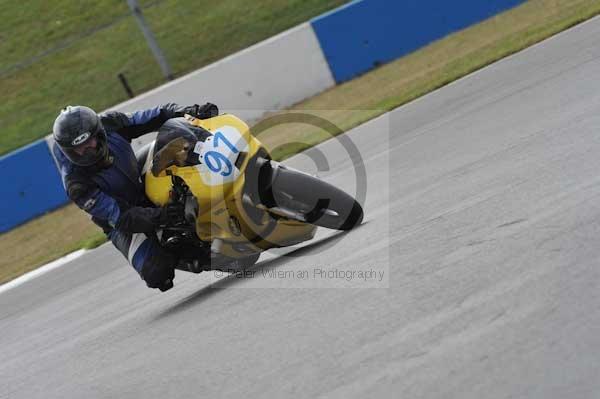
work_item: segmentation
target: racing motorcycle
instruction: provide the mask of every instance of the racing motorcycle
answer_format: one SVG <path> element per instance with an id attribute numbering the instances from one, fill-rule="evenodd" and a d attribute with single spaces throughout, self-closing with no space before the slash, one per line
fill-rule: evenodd
<path id="1" fill-rule="evenodd" d="M 291 168 L 273 160 L 267 148 L 254 136 L 246 123 L 232 114 L 225 114 L 206 119 L 199 119 L 186 115 L 184 123 L 167 134 L 160 131 L 156 139 L 136 153 L 144 179 L 146 195 L 157 206 L 179 204 L 184 210 L 184 217 L 164 227 L 158 234 L 161 245 L 189 260 L 178 265 L 178 269 L 198 273 L 202 271 L 218 269 L 233 272 L 242 270 L 254 264 L 262 252 L 274 248 L 296 245 L 313 238 L 318 226 L 340 230 L 349 230 L 363 222 L 363 210 L 359 202 L 343 191 L 313 176 Z M 194 127 L 205 134 L 199 135 L 193 132 Z M 203 262 L 197 259 L 210 259 Z"/>

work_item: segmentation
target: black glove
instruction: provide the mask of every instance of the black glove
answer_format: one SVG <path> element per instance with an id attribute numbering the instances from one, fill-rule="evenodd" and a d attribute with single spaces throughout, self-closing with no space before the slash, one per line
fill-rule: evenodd
<path id="1" fill-rule="evenodd" d="M 159 228 L 177 224 L 185 221 L 185 208 L 183 204 L 175 203 L 171 203 L 161 208 L 145 207 L 133 207 L 122 213 L 115 228 L 122 231 L 136 233 L 150 233 Z"/>
<path id="2" fill-rule="evenodd" d="M 199 119 L 207 119 L 218 116 L 219 112 L 218 108 L 215 104 L 207 103 L 201 106 L 197 104 L 191 106 L 185 107 L 183 112 Z"/>
<path id="3" fill-rule="evenodd" d="M 183 204 L 179 203 L 170 203 L 161 208 L 159 220 L 159 225 L 162 227 L 169 225 L 174 225 L 180 223 L 185 222 L 185 208 Z"/>
<path id="4" fill-rule="evenodd" d="M 162 212 L 161 208 L 145 207 L 132 207 L 121 213 L 121 214 L 115 228 L 124 232 L 137 233 L 150 233 L 156 230 L 161 219 Z"/>

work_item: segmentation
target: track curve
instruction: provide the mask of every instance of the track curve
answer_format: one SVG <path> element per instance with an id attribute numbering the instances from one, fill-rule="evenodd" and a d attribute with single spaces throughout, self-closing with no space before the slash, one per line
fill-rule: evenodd
<path id="1" fill-rule="evenodd" d="M 370 288 L 328 289 L 326 282 L 283 282 L 275 288 L 262 288 L 257 280 L 225 277 L 216 282 L 210 276 L 178 275 L 175 289 L 163 295 L 146 289 L 111 246 L 102 247 L 61 268 L 0 295 L 0 398 L 133 398 L 248 397 L 563 398 L 593 398 L 600 392 L 600 289 L 600 173 L 600 44 L 600 19 L 596 18 L 516 55 L 495 64 L 356 129 L 348 134 L 360 149 L 367 168 L 368 186 L 364 226 L 340 237 L 320 237 L 321 241 L 297 252 L 303 256 L 263 261 L 265 271 L 359 266 L 387 272 L 384 279 Z M 329 156 L 329 180 L 352 192 L 354 181 L 350 162 L 329 142 L 319 147 Z M 300 156 L 290 163 L 303 167 L 308 158 Z"/>

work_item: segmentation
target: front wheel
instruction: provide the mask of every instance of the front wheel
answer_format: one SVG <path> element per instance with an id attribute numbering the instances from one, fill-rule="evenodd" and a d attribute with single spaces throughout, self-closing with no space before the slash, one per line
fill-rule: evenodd
<path id="1" fill-rule="evenodd" d="M 319 226 L 339 230 L 349 230 L 360 224 L 363 218 L 363 209 L 359 202 L 345 192 L 330 184 L 310 175 L 278 164 L 269 188 L 267 197 L 274 202 L 274 206 L 298 214 L 298 220 Z"/>

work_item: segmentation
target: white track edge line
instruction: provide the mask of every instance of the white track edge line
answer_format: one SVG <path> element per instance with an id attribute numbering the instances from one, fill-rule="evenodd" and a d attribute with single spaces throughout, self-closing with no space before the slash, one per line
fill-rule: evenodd
<path id="1" fill-rule="evenodd" d="M 82 255 L 88 251 L 84 249 L 80 249 L 67 255 L 63 257 L 46 264 L 19 277 L 4 284 L 0 285 L 0 294 L 5 292 L 11 289 L 21 285 L 42 275 L 58 268 L 78 258 Z"/>

